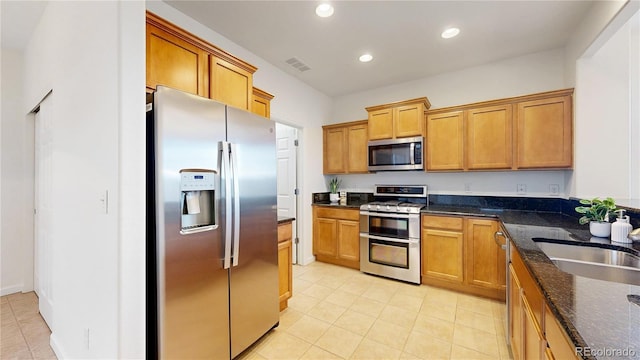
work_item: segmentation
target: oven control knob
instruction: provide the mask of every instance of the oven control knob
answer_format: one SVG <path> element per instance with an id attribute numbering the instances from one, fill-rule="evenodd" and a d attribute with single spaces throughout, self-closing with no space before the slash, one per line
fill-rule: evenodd
<path id="1" fill-rule="evenodd" d="M 389 210 L 390 210 L 390 206 L 388 205 L 386 205 L 386 209 Z"/>

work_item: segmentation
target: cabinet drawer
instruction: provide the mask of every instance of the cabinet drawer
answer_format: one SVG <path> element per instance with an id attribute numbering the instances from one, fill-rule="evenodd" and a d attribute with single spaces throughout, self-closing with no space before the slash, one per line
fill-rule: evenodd
<path id="1" fill-rule="evenodd" d="M 463 231 L 463 218 L 459 217 L 437 216 L 427 215 L 423 215 L 422 220 L 422 226 L 425 228 L 436 228 Z"/>
<path id="2" fill-rule="evenodd" d="M 339 219 L 359 221 L 359 209 L 335 209 L 324 207 L 316 207 L 316 216 L 322 218 L 326 218 Z"/>
<path id="3" fill-rule="evenodd" d="M 289 222 L 289 223 L 278 225 L 278 241 L 279 243 L 287 240 L 291 240 L 292 236 L 292 223 Z"/>

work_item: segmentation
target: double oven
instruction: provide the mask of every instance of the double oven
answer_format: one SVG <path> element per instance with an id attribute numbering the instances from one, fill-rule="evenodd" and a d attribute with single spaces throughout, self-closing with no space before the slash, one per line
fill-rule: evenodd
<path id="1" fill-rule="evenodd" d="M 421 221 L 420 211 L 428 202 L 427 185 L 376 185 L 374 195 L 376 201 L 360 206 L 360 270 L 364 272 L 417 284 L 420 284 L 420 253 Z"/>

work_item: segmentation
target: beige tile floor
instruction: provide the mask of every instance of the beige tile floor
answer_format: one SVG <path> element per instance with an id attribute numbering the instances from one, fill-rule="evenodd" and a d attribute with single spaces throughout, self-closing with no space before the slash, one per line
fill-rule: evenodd
<path id="1" fill-rule="evenodd" d="M 273 330 L 240 356 L 240 359 L 470 359 L 511 359 L 504 338 L 505 307 L 503 303 L 423 285 L 417 286 L 364 274 L 355 270 L 316 262 L 306 266 L 294 266 L 294 296 L 289 301 L 289 308 L 281 313 L 280 326 Z M 36 294 L 14 294 L 1 297 L 0 359 L 56 359 L 49 345 L 50 331 L 38 313 Z"/>
<path id="2" fill-rule="evenodd" d="M 317 262 L 306 266 L 294 266 L 293 296 L 289 301 L 289 308 L 281 312 L 280 326 L 270 332 L 239 357 L 244 359 L 435 359 L 511 359 L 505 340 L 505 303 L 422 285 L 418 286 L 364 274 L 359 271 Z"/>
<path id="3" fill-rule="evenodd" d="M 46 324 L 38 312 L 38 299 L 34 292 L 27 293 L 18 293 L 0 297 L 1 301 L 0 306 L 0 359 L 57 359 L 49 344 L 49 339 L 51 332 Z"/>

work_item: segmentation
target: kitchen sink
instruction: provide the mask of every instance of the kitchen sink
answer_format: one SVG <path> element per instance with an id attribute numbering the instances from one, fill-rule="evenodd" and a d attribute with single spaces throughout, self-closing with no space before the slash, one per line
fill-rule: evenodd
<path id="1" fill-rule="evenodd" d="M 640 257 L 630 253 L 623 251 L 599 247 L 554 243 L 542 238 L 533 238 L 536 244 L 551 260 L 559 269 L 565 272 L 580 276 L 603 280 L 629 284 L 634 285 L 640 285 Z"/>

